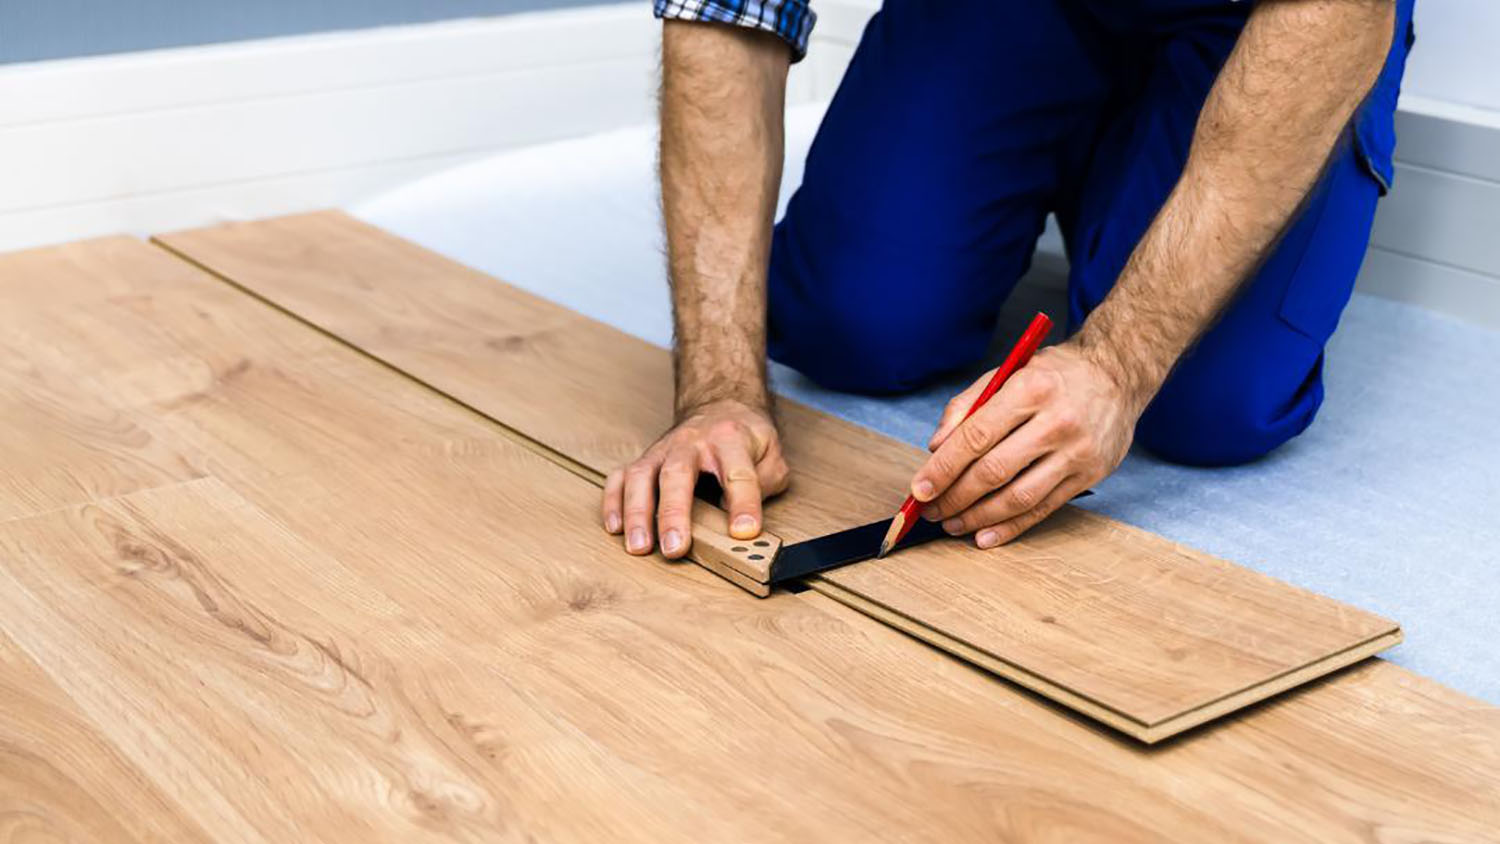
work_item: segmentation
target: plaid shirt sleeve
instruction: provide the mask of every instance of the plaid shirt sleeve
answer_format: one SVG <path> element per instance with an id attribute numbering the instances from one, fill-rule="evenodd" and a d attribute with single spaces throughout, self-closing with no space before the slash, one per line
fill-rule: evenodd
<path id="1" fill-rule="evenodd" d="M 808 38 L 817 18 L 807 0 L 654 0 L 654 14 L 656 18 L 726 23 L 772 33 L 789 44 L 794 62 L 803 58 L 807 52 Z"/>

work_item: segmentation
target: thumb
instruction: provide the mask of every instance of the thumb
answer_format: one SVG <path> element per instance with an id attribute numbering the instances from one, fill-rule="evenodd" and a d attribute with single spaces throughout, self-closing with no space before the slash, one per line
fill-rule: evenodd
<path id="1" fill-rule="evenodd" d="M 991 369 L 987 371 L 965 389 L 948 402 L 936 430 L 929 440 L 928 447 L 929 451 L 936 451 L 957 428 L 964 419 L 973 403 L 982 391 L 995 370 Z"/>

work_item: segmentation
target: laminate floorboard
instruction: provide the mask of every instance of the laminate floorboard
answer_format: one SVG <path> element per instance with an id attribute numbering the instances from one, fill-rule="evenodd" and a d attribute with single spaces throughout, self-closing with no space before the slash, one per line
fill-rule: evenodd
<path id="1" fill-rule="evenodd" d="M 126 837 L 234 840 L 792 840 L 1239 841 L 1486 840 L 1500 827 L 1500 711 L 1376 660 L 1339 673 L 1205 730 L 1148 750 L 812 593 L 753 600 L 695 566 L 623 557 L 606 534 L 577 527 L 597 509 L 597 488 L 524 447 L 487 420 L 149 246 L 96 241 L 43 251 L 58 261 L 99 265 L 99 277 L 60 280 L 55 307 L 44 297 L 14 303 L 0 322 L 29 324 L 48 350 L 25 358 L 54 384 L 76 384 L 101 404 L 151 423 L 162 445 L 211 474 L 0 522 L 0 643 L 12 642 L 28 659 L 0 661 L 0 689 L 34 689 L 31 718 L 81 726 L 70 742 L 0 755 L 1 806 L 41 804 L 60 787 L 51 773 L 96 764 L 98 773 L 72 778 L 85 793 L 53 809 L 86 839 L 111 840 L 118 795 L 144 794 L 118 821 Z M 92 428 L 66 439 L 81 454 L 94 453 Z"/>
<path id="2" fill-rule="evenodd" d="M 902 629 L 1144 740 L 1156 741 L 1373 654 L 1401 640 L 1395 623 L 1080 509 L 1069 508 L 1016 543 L 983 553 L 961 541 L 943 541 L 822 575 L 819 588 Z M 328 212 L 160 236 L 158 242 L 241 287 L 600 474 L 640 452 L 668 424 L 670 365 L 668 353 L 340 214 Z M 791 542 L 890 516 L 923 455 L 915 449 L 786 400 L 778 408 L 794 488 L 767 508 L 767 529 Z"/>
<path id="3" fill-rule="evenodd" d="M 0 635 L 0 760 L 0 842 L 96 841 L 129 842 L 153 840 L 189 842 L 211 840 L 203 828 L 192 823 L 74 704 L 70 697 L 8 636 Z"/>

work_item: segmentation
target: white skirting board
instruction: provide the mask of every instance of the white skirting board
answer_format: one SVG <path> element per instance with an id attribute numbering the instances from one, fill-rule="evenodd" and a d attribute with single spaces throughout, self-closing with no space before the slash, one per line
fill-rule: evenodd
<path id="1" fill-rule="evenodd" d="M 654 109 L 658 29 L 645 2 L 594 7 L 0 67 L 0 251 L 116 232 L 141 233 L 346 204 L 446 166 L 497 150 L 586 134 L 648 120 Z"/>

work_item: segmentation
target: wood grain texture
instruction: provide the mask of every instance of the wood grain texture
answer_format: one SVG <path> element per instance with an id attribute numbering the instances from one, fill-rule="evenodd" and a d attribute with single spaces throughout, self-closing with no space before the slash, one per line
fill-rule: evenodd
<path id="1" fill-rule="evenodd" d="M 1158 740 L 1399 642 L 1395 623 L 1080 509 L 1068 508 L 1023 539 L 996 551 L 980 552 L 960 541 L 943 541 L 822 575 L 830 594 L 857 604 L 938 646 L 958 650 L 988 668 L 1146 741 Z M 648 445 L 670 421 L 670 361 L 666 352 L 337 213 L 322 213 L 160 236 L 158 241 L 200 265 L 596 472 L 605 472 Z M 786 400 L 777 408 L 789 461 L 797 474 L 791 491 L 768 506 L 766 525 L 788 542 L 887 517 L 922 458 L 920 451 Z"/>
<path id="2" fill-rule="evenodd" d="M 74 304 L 58 311 L 23 302 L 18 318 L 36 318 L 56 353 L 31 361 L 55 383 L 81 384 L 100 402 L 152 421 L 170 447 L 196 452 L 214 476 L 0 524 L 0 635 L 25 646 L 26 661 L 0 663 L 0 688 L 35 688 L 30 718 L 93 726 L 102 744 L 76 739 L 32 754 L 0 754 L 1 805 L 42 805 L 59 787 L 47 772 L 97 766 L 98 775 L 72 775 L 83 795 L 53 804 L 56 824 L 87 840 L 192 839 L 199 828 L 216 840 L 543 840 L 1484 841 L 1500 826 L 1500 712 L 1382 662 L 1366 663 L 1241 714 L 1225 725 L 1145 750 L 811 592 L 753 601 L 695 566 L 622 557 L 612 536 L 576 527 L 597 511 L 597 488 L 521 446 L 481 417 L 147 246 L 88 243 L 47 251 L 56 259 L 109 252 L 107 279 L 70 278 L 57 292 Z M 113 278 L 130 279 L 129 295 L 101 295 Z M 127 804 L 112 794 L 159 794 Z M 89 450 L 87 428 L 72 443 Z"/>
<path id="3" fill-rule="evenodd" d="M 0 776 L 0 842 L 102 841 L 209 841 L 207 832 L 187 819 L 177 806 L 140 772 L 36 662 L 8 636 L 0 635 Z"/>
<path id="4" fill-rule="evenodd" d="M 68 284 L 58 285 L 55 279 L 102 276 L 104 296 L 125 294 L 124 288 L 114 282 L 111 274 L 101 272 L 121 242 L 102 241 L 94 254 L 47 259 L 38 251 L 7 256 L 5 272 L 0 274 L 0 360 L 0 416 L 5 434 L 0 439 L 0 521 L 203 475 L 191 457 L 165 445 L 149 420 L 102 403 L 83 386 L 46 365 L 58 352 L 45 325 L 32 320 L 46 321 L 46 314 L 78 305 L 67 297 Z"/>

